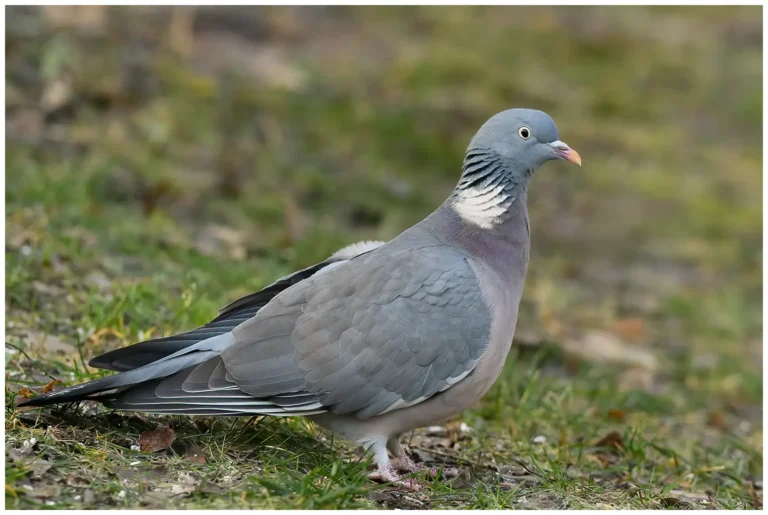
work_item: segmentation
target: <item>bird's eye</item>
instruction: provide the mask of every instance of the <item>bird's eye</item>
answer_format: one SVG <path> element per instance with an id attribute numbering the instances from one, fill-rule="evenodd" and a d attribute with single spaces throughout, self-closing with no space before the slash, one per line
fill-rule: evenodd
<path id="1" fill-rule="evenodd" d="M 523 126 L 518 129 L 518 134 L 522 139 L 526 140 L 530 137 L 531 133 L 530 129 L 527 127 Z"/>

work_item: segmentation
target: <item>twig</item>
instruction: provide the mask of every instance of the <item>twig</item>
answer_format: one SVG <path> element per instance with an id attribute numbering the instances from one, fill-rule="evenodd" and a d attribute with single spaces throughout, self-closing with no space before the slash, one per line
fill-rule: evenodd
<path id="1" fill-rule="evenodd" d="M 543 478 L 543 475 L 541 473 L 531 470 L 526 463 L 522 460 L 518 458 L 514 458 L 514 462 L 521 466 L 526 472 L 534 476 L 541 478 Z"/>

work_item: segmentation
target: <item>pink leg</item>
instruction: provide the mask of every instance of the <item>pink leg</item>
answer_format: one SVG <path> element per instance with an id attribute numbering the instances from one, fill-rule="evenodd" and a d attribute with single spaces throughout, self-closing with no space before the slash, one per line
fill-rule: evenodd
<path id="1" fill-rule="evenodd" d="M 374 481 L 391 483 L 402 488 L 416 492 L 423 488 L 424 484 L 414 478 L 409 478 L 404 480 L 400 478 L 392 464 L 387 453 L 386 439 L 383 439 L 375 442 L 370 448 L 374 453 L 374 460 L 377 466 L 377 470 L 369 474 L 368 478 Z"/>
<path id="2" fill-rule="evenodd" d="M 416 492 L 420 491 L 424 485 L 414 478 L 400 479 L 391 463 L 385 465 L 379 464 L 376 471 L 372 472 L 367 477 L 375 482 L 391 483 L 402 488 Z"/>

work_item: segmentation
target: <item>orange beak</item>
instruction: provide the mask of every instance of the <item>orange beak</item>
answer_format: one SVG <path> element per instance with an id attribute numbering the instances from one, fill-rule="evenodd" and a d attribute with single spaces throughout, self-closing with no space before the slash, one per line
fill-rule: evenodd
<path id="1" fill-rule="evenodd" d="M 580 166 L 582 165 L 582 161 L 580 156 L 577 151 L 571 148 L 563 142 L 559 141 L 556 141 L 549 144 L 554 148 L 555 152 L 560 158 Z"/>

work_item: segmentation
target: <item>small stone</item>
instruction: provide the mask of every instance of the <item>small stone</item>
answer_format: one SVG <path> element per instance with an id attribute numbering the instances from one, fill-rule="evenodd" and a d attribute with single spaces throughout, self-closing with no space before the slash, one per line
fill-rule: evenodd
<path id="1" fill-rule="evenodd" d="M 140 446 L 138 445 L 131 445 L 130 450 L 135 451 L 140 451 Z"/>
<path id="2" fill-rule="evenodd" d="M 82 497 L 81 495 L 77 495 L 75 496 L 74 496 L 73 500 L 76 501 L 81 501 Z"/>
<path id="3" fill-rule="evenodd" d="M 126 492 L 125 490 L 121 490 L 117 495 L 117 498 L 120 499 L 125 499 L 126 497 Z"/>
<path id="4" fill-rule="evenodd" d="M 545 443 L 547 439 L 546 438 L 544 435 L 537 435 L 532 439 L 532 443 L 537 444 L 541 444 Z"/>

